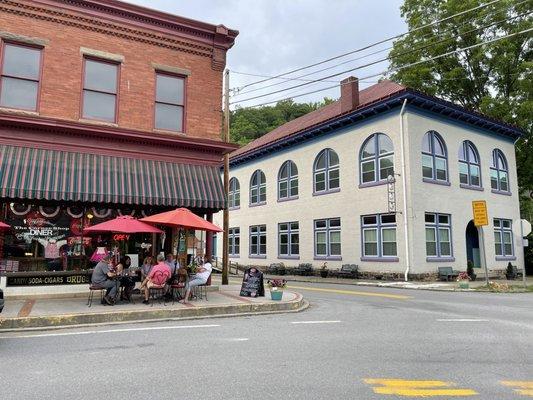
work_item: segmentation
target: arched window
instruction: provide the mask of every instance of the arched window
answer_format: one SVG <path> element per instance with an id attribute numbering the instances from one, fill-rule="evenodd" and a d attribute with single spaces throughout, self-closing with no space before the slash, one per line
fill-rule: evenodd
<path id="1" fill-rule="evenodd" d="M 314 167 L 314 193 L 320 193 L 334 190 L 338 190 L 340 186 L 339 165 L 339 158 L 336 152 L 329 148 L 321 151 L 315 160 Z"/>
<path id="2" fill-rule="evenodd" d="M 363 145 L 360 154 L 360 180 L 361 184 L 365 184 L 375 182 L 386 181 L 389 175 L 394 176 L 394 164 L 393 160 L 394 148 L 391 139 L 386 135 L 382 133 L 376 133 L 367 138 Z"/>
<path id="3" fill-rule="evenodd" d="M 234 177 L 230 179 L 229 183 L 229 187 L 228 204 L 229 208 L 236 208 L 240 207 L 240 185 L 238 180 Z"/>
<path id="4" fill-rule="evenodd" d="M 296 164 L 292 161 L 288 160 L 282 164 L 278 174 L 278 199 L 289 199 L 298 196 L 298 170 Z"/>
<path id="5" fill-rule="evenodd" d="M 458 156 L 459 160 L 459 167 L 460 183 L 463 185 L 477 187 L 481 187 L 480 162 L 479 154 L 474 144 L 469 141 L 464 141 L 460 147 Z"/>
<path id="6" fill-rule="evenodd" d="M 257 204 L 261 204 L 266 202 L 266 181 L 265 174 L 260 170 L 256 170 L 253 174 L 250 183 L 250 204 L 252 205 Z"/>
<path id="7" fill-rule="evenodd" d="M 496 191 L 509 192 L 508 171 L 508 166 L 504 155 L 502 151 L 498 149 L 494 149 L 492 153 L 491 165 L 490 169 L 491 179 L 491 188 Z"/>
<path id="8" fill-rule="evenodd" d="M 447 153 L 445 144 L 441 136 L 436 131 L 429 131 L 424 136 L 422 143 L 422 162 L 423 178 L 431 180 L 447 182 L 448 180 L 447 165 Z"/>

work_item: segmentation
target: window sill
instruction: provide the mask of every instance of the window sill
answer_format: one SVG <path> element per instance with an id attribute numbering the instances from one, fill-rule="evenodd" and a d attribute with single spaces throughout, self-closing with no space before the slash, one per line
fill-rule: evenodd
<path id="1" fill-rule="evenodd" d="M 15 115 L 32 116 L 39 116 L 40 114 L 38 111 L 21 109 L 17 109 L 5 107 L 0 107 L 0 112 L 3 113 L 11 114 Z"/>
<path id="2" fill-rule="evenodd" d="M 497 261 L 514 261 L 516 260 L 516 256 L 496 256 L 495 259 Z"/>
<path id="3" fill-rule="evenodd" d="M 333 189 L 317 192 L 313 192 L 313 196 L 317 196 L 326 195 L 328 194 L 340 192 L 340 188 L 335 188 L 337 189 Z"/>
<path id="4" fill-rule="evenodd" d="M 282 198 L 278 198 L 277 202 L 285 202 L 299 199 L 299 196 L 291 196 L 293 197 Z"/>
<path id="5" fill-rule="evenodd" d="M 266 205 L 266 202 L 261 202 L 257 203 L 251 203 L 250 202 L 249 207 L 257 207 L 261 206 Z"/>
<path id="6" fill-rule="evenodd" d="M 240 255 L 233 255 L 229 254 L 228 257 L 231 258 L 236 259 L 240 258 Z"/>
<path id="7" fill-rule="evenodd" d="M 295 260 L 299 260 L 300 258 L 300 256 L 298 255 L 290 256 L 278 255 L 278 259 Z"/>
<path id="8" fill-rule="evenodd" d="M 239 210 L 240 208 L 240 206 L 236 206 L 238 207 L 229 207 L 228 210 L 229 211 Z"/>
<path id="9" fill-rule="evenodd" d="M 423 178 L 423 182 L 426 183 L 434 184 L 438 185 L 447 186 L 451 186 L 450 182 L 446 181 L 442 181 L 428 178 Z"/>
<path id="10" fill-rule="evenodd" d="M 491 192 L 495 194 L 505 195 L 508 196 L 512 196 L 512 193 L 508 191 L 504 191 L 492 189 Z"/>
<path id="11" fill-rule="evenodd" d="M 117 123 L 113 122 L 109 122 L 98 120 L 89 119 L 85 118 L 80 118 L 78 121 L 81 123 L 89 124 L 93 125 L 111 127 L 119 127 L 119 125 Z"/>
<path id="12" fill-rule="evenodd" d="M 397 257 L 361 257 L 360 259 L 361 261 L 378 262 L 399 262 L 399 258 Z"/>
<path id="13" fill-rule="evenodd" d="M 163 129 L 153 128 L 153 132 L 156 133 L 164 134 L 168 135 L 172 135 L 187 136 L 185 132 L 179 131 L 169 130 Z"/>
<path id="14" fill-rule="evenodd" d="M 385 180 L 381 180 L 383 181 L 371 182 L 363 183 L 359 184 L 359 188 L 363 188 L 381 186 L 386 185 L 389 183 Z"/>
<path id="15" fill-rule="evenodd" d="M 426 262 L 455 262 L 455 257 L 426 257 Z"/>
<path id="16" fill-rule="evenodd" d="M 460 187 L 464 189 L 466 189 L 478 191 L 484 191 L 484 189 L 483 187 L 475 186 L 464 184 L 460 184 Z"/>
<path id="17" fill-rule="evenodd" d="M 340 261 L 342 260 L 342 256 L 314 256 L 313 260 L 325 260 Z"/>
<path id="18" fill-rule="evenodd" d="M 249 255 L 249 258 L 252 259 L 265 259 L 268 257 L 265 255 Z"/>

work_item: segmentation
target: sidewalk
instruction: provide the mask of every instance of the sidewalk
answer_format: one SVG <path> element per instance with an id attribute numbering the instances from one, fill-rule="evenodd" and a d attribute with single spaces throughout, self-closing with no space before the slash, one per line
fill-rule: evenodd
<path id="1" fill-rule="evenodd" d="M 87 306 L 87 292 L 84 297 L 48 298 L 6 299 L 5 309 L 0 315 L 0 331 L 37 328 L 55 328 L 67 326 L 163 320 L 189 319 L 271 313 L 297 312 L 306 309 L 308 304 L 299 293 L 286 290 L 281 301 L 272 301 L 267 289 L 265 297 L 249 298 L 239 296 L 240 285 L 228 285 L 208 293 L 208 300 L 202 299 L 192 301 L 187 305 L 169 302 L 165 303 L 156 301 L 149 305 L 142 304 L 142 300 L 139 295 L 134 295 L 135 304 L 119 302 L 114 306 L 104 306 L 100 304 L 99 293 L 95 293 L 92 308 Z"/>
<path id="2" fill-rule="evenodd" d="M 479 278 L 475 281 L 469 283 L 470 289 L 458 289 L 458 283 L 454 281 L 450 282 L 436 281 L 427 282 L 417 281 L 411 281 L 407 282 L 403 281 L 364 280 L 358 279 L 332 278 L 323 278 L 315 276 L 275 275 L 268 275 L 264 279 L 284 279 L 289 282 L 302 282 L 311 283 L 334 284 L 365 286 L 382 287 L 408 289 L 423 290 L 446 291 L 474 291 L 486 285 L 484 278 Z M 489 279 L 489 281 L 507 285 L 523 289 L 523 283 L 522 279 L 509 281 L 505 280 Z M 533 286 L 533 277 L 530 276 L 525 279 L 528 287 Z"/>

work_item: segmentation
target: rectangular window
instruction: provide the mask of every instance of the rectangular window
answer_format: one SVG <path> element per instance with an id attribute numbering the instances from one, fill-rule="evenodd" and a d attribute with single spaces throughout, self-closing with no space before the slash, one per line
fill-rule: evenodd
<path id="1" fill-rule="evenodd" d="M 375 162 L 376 161 L 373 160 L 369 161 L 365 161 L 361 163 L 362 173 L 362 183 L 372 182 L 375 181 Z"/>
<path id="2" fill-rule="evenodd" d="M 439 180 L 443 181 L 447 181 L 447 163 L 446 159 L 445 159 L 437 157 L 435 158 L 436 170 L 436 179 Z"/>
<path id="3" fill-rule="evenodd" d="M 329 219 L 314 220 L 315 253 L 315 256 L 328 258 L 330 257 L 337 258 L 341 257 L 341 223 L 340 218 L 333 218 Z"/>
<path id="4" fill-rule="evenodd" d="M 258 225 L 250 227 L 250 245 L 249 252 L 250 256 L 266 256 L 266 225 Z"/>
<path id="5" fill-rule="evenodd" d="M 116 113 L 117 109 L 118 78 L 119 68 L 118 64 L 110 62 L 84 58 L 83 100 L 82 115 L 83 118 L 99 120 L 114 123 L 117 119 Z"/>
<path id="6" fill-rule="evenodd" d="M 156 87 L 155 110 L 155 123 L 154 125 L 156 129 L 166 130 L 178 132 L 184 132 L 185 78 L 161 73 L 156 73 Z"/>
<path id="7" fill-rule="evenodd" d="M 423 176 L 424 178 L 433 179 L 433 159 L 431 155 L 422 154 L 422 164 Z"/>
<path id="8" fill-rule="evenodd" d="M 496 217 L 493 221 L 494 225 L 494 233 L 495 251 L 495 255 L 501 257 L 514 257 L 513 235 L 512 232 L 512 220 L 502 219 L 496 219 Z"/>
<path id="9" fill-rule="evenodd" d="M 299 256 L 299 222 L 288 222 L 286 223 L 280 223 L 278 226 L 278 252 L 279 256 L 291 257 L 292 256 Z"/>
<path id="10" fill-rule="evenodd" d="M 435 258 L 448 257 L 452 257 L 451 236 L 451 218 L 449 214 L 429 213 L 425 213 L 426 248 L 427 257 Z"/>
<path id="11" fill-rule="evenodd" d="M 374 215 L 370 215 L 362 216 L 362 238 L 363 256 L 376 258 L 383 257 L 397 257 L 396 224 L 396 214 L 376 214 Z"/>
<path id="12" fill-rule="evenodd" d="M 230 228 L 229 231 L 229 255 L 232 256 L 239 256 L 240 252 L 240 228 Z"/>
<path id="13" fill-rule="evenodd" d="M 468 177 L 468 164 L 463 162 L 459 162 L 459 167 L 460 183 L 463 184 L 467 185 L 469 184 Z"/>
<path id="14" fill-rule="evenodd" d="M 36 111 L 38 108 L 38 98 L 41 70 L 42 49 L 15 44 L 4 43 L 2 55 L 2 63 L 0 87 L 0 106 L 10 108 Z"/>

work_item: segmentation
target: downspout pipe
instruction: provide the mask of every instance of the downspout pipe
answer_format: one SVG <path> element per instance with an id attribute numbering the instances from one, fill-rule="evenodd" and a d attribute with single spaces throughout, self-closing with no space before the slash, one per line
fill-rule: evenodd
<path id="1" fill-rule="evenodd" d="M 405 139 L 403 118 L 407 102 L 407 99 L 405 99 L 402 105 L 399 118 L 400 118 L 400 131 L 401 139 L 400 143 L 401 147 L 401 157 L 402 179 L 402 186 L 403 208 L 402 212 L 403 216 L 404 234 L 405 251 L 406 267 L 404 279 L 407 283 L 411 265 L 410 258 L 410 248 L 409 239 L 408 224 L 407 209 L 408 211 L 407 202 L 407 179 L 406 172 L 405 149 Z"/>

